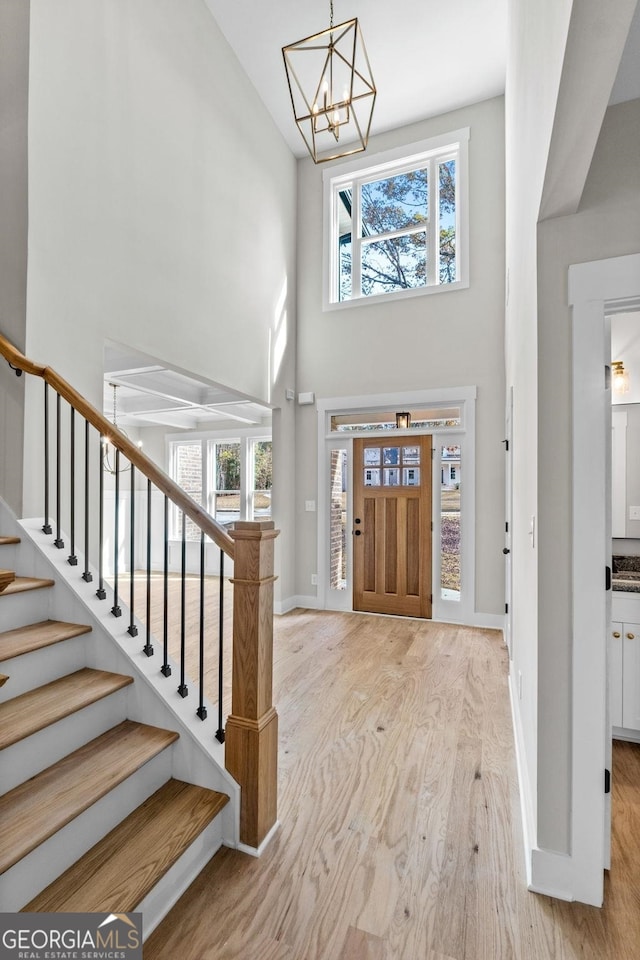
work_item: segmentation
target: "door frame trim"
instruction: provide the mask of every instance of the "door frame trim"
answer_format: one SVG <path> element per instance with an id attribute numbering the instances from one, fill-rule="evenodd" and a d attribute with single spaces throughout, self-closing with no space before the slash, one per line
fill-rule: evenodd
<path id="1" fill-rule="evenodd" d="M 571 856 L 565 858 L 572 898 L 599 907 L 603 897 L 605 795 L 603 789 L 606 738 L 612 734 L 606 728 L 606 688 L 607 600 L 604 588 L 604 568 L 611 553 L 607 512 L 611 508 L 606 495 L 606 444 L 610 444 L 610 416 L 604 382 L 606 311 L 619 309 L 619 302 L 640 297 L 640 253 L 571 265 L 568 272 L 569 286 L 568 302 L 572 309 L 573 347 L 573 383 L 572 450 L 573 454 L 572 593 L 573 632 L 572 641 L 572 775 Z"/>
<path id="2" fill-rule="evenodd" d="M 328 468 L 328 453 L 332 440 L 337 448 L 353 438 L 348 434 L 331 434 L 329 426 L 332 415 L 355 410 L 364 412 L 382 409 L 406 409 L 411 407 L 441 404 L 459 404 L 463 409 L 463 424 L 459 431 L 447 427 L 439 431 L 432 428 L 423 432 L 433 435 L 434 445 L 441 434 L 451 435 L 457 432 L 464 438 L 465 461 L 472 467 L 465 471 L 465 522 L 468 529 L 462 545 L 462 558 L 464 582 L 468 584 L 468 589 L 463 591 L 457 616 L 450 615 L 448 608 L 445 615 L 438 611 L 434 592 L 433 619 L 469 623 L 473 620 L 475 608 L 475 448 L 477 386 L 471 385 L 379 394 L 318 398 L 316 404 L 317 420 L 317 604 L 319 609 L 341 609 L 352 610 L 352 584 L 351 551 L 348 550 L 349 575 L 348 580 L 348 605 L 337 606 L 331 600 L 328 580 L 329 560 L 329 485 L 326 481 Z M 352 518 L 352 489 L 349 485 L 347 527 L 351 530 Z M 351 455 L 352 443 L 348 442 L 347 447 Z"/>

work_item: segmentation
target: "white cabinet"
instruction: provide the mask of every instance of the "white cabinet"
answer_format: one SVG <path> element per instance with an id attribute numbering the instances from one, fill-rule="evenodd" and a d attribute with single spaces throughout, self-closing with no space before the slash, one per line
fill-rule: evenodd
<path id="1" fill-rule="evenodd" d="M 610 666 L 610 709 L 612 726 L 619 729 L 623 735 L 626 731 L 640 739 L 640 622 L 613 621 L 611 625 Z"/>

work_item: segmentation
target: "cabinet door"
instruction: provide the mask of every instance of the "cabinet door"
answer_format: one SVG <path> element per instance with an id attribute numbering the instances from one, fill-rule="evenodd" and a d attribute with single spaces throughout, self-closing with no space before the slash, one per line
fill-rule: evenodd
<path id="1" fill-rule="evenodd" d="M 623 675 L 622 691 L 623 707 L 623 727 L 632 730 L 640 730 L 640 624 L 634 623 L 624 623 L 623 628 Z"/>
<path id="2" fill-rule="evenodd" d="M 612 727 L 623 727 L 623 624 L 619 622 L 611 622 L 611 629 L 609 653 L 609 681 L 610 703 L 610 719 Z"/>

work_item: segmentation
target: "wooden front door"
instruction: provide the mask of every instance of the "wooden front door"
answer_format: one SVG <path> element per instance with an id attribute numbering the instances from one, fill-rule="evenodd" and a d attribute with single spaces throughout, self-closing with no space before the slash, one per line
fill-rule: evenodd
<path id="1" fill-rule="evenodd" d="M 432 436 L 411 438 L 354 439 L 354 542 L 353 547 L 354 569 L 354 610 L 428 618 L 432 613 L 431 579 L 432 449 Z"/>

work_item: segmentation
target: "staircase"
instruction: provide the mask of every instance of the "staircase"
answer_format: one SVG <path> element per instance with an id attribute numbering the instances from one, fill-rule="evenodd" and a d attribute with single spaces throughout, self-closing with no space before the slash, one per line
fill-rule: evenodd
<path id="1" fill-rule="evenodd" d="M 142 912 L 144 936 L 151 931 L 222 842 L 221 812 L 230 798 L 221 792 L 174 778 L 175 756 L 180 733 L 130 718 L 137 682 L 132 675 L 91 667 L 94 632 L 91 625 L 50 618 L 51 609 L 58 609 L 67 585 L 47 577 L 25 576 L 21 565 L 31 554 L 21 549 L 18 535 L 0 536 L 0 749 L 3 753 L 0 768 L 0 910 L 39 912 Z"/>

